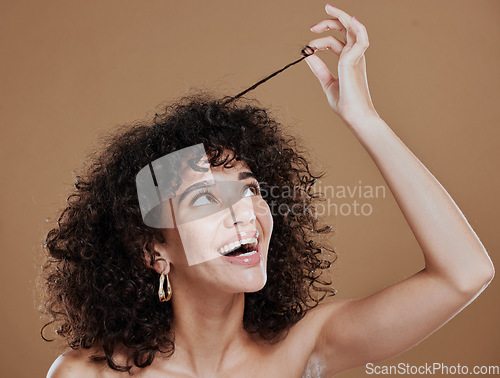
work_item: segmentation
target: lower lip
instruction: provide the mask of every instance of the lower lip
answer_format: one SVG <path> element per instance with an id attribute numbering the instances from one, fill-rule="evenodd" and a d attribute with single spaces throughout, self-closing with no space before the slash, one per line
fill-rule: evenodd
<path id="1" fill-rule="evenodd" d="M 242 255 L 238 256 L 224 256 L 222 257 L 226 259 L 231 263 L 237 265 L 241 265 L 250 266 L 259 264 L 261 261 L 261 257 L 262 257 L 258 249 L 253 255 L 249 256 Z"/>

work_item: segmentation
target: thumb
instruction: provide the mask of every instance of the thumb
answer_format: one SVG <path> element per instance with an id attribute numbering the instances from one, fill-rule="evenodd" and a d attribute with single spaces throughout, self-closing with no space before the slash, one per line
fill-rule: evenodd
<path id="1" fill-rule="evenodd" d="M 315 75 L 318 79 L 324 91 L 328 88 L 337 80 L 332 74 L 326 65 L 318 56 L 314 55 L 309 55 L 305 60 L 311 70 Z"/>

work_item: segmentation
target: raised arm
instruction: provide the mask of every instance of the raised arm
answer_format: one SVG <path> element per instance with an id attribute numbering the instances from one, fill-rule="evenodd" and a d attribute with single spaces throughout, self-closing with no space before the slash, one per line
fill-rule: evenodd
<path id="1" fill-rule="evenodd" d="M 455 203 L 443 187 L 379 116 L 373 107 L 368 88 L 364 53 L 369 44 L 366 29 L 362 24 L 341 10 L 328 5 L 325 10 L 333 18 L 314 25 L 311 30 L 317 34 L 329 29 L 343 31 L 346 44 L 332 36 L 314 40 L 308 45 L 320 49 L 328 49 L 339 55 L 338 80 L 334 77 L 320 58 L 314 54 L 305 59 L 318 79 L 334 112 L 339 115 L 370 155 L 386 181 L 424 254 L 425 268 L 412 276 L 364 299 L 330 303 L 323 306 L 322 324 L 317 343 L 317 352 L 326 359 L 330 369 L 336 372 L 352 367 L 389 358 L 403 352 L 423 339 L 440 327 L 471 302 L 487 286 L 494 276 L 494 269 L 491 260 L 477 236 Z"/>

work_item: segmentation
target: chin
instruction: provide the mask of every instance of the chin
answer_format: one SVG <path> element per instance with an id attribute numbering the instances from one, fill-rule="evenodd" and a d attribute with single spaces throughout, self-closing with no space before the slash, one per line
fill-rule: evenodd
<path id="1" fill-rule="evenodd" d="M 265 285 L 267 281 L 267 273 L 263 272 L 259 274 L 255 274 L 250 277 L 248 277 L 248 280 L 244 282 L 241 282 L 240 287 L 240 292 L 256 292 L 262 289 Z"/>

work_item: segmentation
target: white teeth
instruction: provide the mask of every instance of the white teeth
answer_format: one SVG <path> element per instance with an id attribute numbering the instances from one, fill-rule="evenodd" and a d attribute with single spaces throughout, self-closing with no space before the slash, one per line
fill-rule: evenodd
<path id="1" fill-rule="evenodd" d="M 242 245 L 251 244 L 255 244 L 256 246 L 258 242 L 257 238 L 253 237 L 252 238 L 242 239 L 241 241 L 237 241 L 232 243 L 230 243 L 218 249 L 218 253 L 225 254 L 238 248 Z"/>
<path id="2" fill-rule="evenodd" d="M 257 253 L 257 251 L 253 251 L 253 252 L 245 254 L 243 255 L 246 257 L 252 256 L 253 255 Z M 244 262 L 248 262 L 249 260 L 250 259 L 246 258 L 245 257 Z"/>

